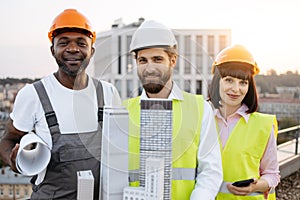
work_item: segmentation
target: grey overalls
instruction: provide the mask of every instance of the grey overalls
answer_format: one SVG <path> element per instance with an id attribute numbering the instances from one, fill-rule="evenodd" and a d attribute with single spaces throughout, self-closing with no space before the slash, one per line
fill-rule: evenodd
<path id="1" fill-rule="evenodd" d="M 30 199 L 59 199 L 63 200 L 70 199 L 75 200 L 77 197 L 77 171 L 86 170 L 92 170 L 94 178 L 94 200 L 99 200 L 100 161 L 101 147 L 102 124 L 103 118 L 103 107 L 104 103 L 102 86 L 100 81 L 93 79 L 96 89 L 98 105 L 98 130 L 94 132 L 65 134 L 61 134 L 55 113 L 51 105 L 49 98 L 41 81 L 34 82 L 34 86 L 37 92 L 43 107 L 48 126 L 51 133 L 53 145 L 51 152 L 51 159 L 47 169 L 45 177 L 42 183 L 35 185 L 36 175 L 32 178 L 31 182 L 33 185 L 33 192 Z"/>

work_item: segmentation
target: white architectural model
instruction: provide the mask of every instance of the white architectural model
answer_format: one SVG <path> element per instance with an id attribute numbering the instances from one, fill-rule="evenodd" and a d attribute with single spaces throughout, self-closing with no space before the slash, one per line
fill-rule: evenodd
<path id="1" fill-rule="evenodd" d="M 94 188 L 94 177 L 91 170 L 87 170 L 83 171 L 78 171 L 77 174 L 77 200 L 93 200 Z"/>
<path id="2" fill-rule="evenodd" d="M 145 187 L 128 187 L 124 188 L 124 191 L 123 200 L 163 200 L 164 177 L 164 162 L 163 158 L 156 158 L 150 157 L 146 159 L 146 182 Z"/>
<path id="3" fill-rule="evenodd" d="M 102 138 L 101 168 L 100 183 L 100 200 L 118 200 L 122 199 L 123 193 L 123 188 L 128 186 L 128 111 L 123 107 L 104 107 Z"/>

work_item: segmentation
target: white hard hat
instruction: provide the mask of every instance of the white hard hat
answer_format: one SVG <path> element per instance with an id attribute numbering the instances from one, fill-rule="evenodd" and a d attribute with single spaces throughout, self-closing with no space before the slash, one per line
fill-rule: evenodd
<path id="1" fill-rule="evenodd" d="M 130 52 L 140 49 L 146 48 L 148 47 L 163 46 L 167 46 L 171 47 L 177 45 L 177 42 L 173 33 L 172 30 L 160 23 L 153 20 L 148 20 L 143 22 L 133 35 L 132 38 L 130 46 Z"/>

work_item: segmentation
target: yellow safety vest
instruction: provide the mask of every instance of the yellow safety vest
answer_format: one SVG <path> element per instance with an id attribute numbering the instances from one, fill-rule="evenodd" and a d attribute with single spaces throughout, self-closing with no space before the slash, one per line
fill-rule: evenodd
<path id="1" fill-rule="evenodd" d="M 172 188 L 171 192 L 172 200 L 189 200 L 195 185 L 195 181 L 197 165 L 197 155 L 200 137 L 200 133 L 204 108 L 203 95 L 195 95 L 184 92 L 183 93 L 184 100 L 173 100 L 173 117 L 172 146 Z M 129 171 L 134 173 L 138 171 L 140 163 L 140 159 L 139 155 L 140 149 L 140 97 L 137 97 L 124 101 L 124 105 L 128 108 L 130 121 L 129 128 Z M 139 185 L 138 177 L 130 176 L 130 186 L 138 187 Z"/>
<path id="2" fill-rule="evenodd" d="M 260 162 L 266 148 L 270 135 L 273 126 L 274 124 L 274 129 L 275 137 L 277 137 L 277 131 L 278 131 L 276 118 L 275 115 L 271 115 L 255 112 L 251 113 L 247 124 L 243 117 L 240 119 L 230 135 L 222 151 L 223 177 L 223 182 L 233 182 L 246 179 L 253 178 L 260 178 L 259 172 Z M 216 200 L 264 200 L 264 197 L 262 193 L 253 193 L 247 196 L 238 196 L 234 195 L 230 192 L 226 193 L 221 189 L 217 196 Z M 275 193 L 271 193 L 268 198 L 270 200 L 276 200 Z"/>

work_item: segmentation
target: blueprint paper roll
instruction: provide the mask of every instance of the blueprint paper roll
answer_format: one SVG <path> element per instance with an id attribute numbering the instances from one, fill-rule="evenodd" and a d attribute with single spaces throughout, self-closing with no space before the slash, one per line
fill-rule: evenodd
<path id="1" fill-rule="evenodd" d="M 45 169 L 49 163 L 50 161 L 51 155 L 51 151 L 49 147 L 39 136 L 34 133 L 28 133 L 21 138 L 20 144 L 16 159 L 16 166 L 19 172 L 27 176 L 32 176 L 39 173 Z"/>

